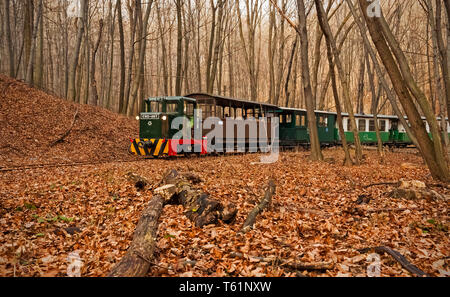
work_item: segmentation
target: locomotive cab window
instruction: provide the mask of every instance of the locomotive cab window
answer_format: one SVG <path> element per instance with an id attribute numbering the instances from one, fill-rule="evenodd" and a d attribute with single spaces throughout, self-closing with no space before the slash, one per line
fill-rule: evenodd
<path id="1" fill-rule="evenodd" d="M 194 103 L 186 101 L 184 101 L 184 114 L 191 117 L 194 115 Z"/>
<path id="2" fill-rule="evenodd" d="M 178 112 L 178 103 L 168 102 L 166 104 L 166 112 L 169 113 L 174 113 Z"/>
<path id="3" fill-rule="evenodd" d="M 162 102 L 156 101 L 150 101 L 149 108 L 148 112 L 162 112 Z"/>

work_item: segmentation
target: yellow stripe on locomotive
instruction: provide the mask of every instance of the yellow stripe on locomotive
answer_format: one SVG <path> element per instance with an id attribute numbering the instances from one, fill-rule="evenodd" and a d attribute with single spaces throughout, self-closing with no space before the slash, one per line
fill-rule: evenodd
<path id="1" fill-rule="evenodd" d="M 141 156 L 152 156 L 157 157 L 165 155 L 168 155 L 169 149 L 169 141 L 166 139 L 141 139 L 137 138 L 132 141 L 130 148 L 130 153 Z"/>

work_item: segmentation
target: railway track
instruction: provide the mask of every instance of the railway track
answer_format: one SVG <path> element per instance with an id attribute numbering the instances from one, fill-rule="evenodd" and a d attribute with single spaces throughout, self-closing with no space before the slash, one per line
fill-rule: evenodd
<path id="1" fill-rule="evenodd" d="M 134 160 L 105 160 L 93 162 L 80 162 L 64 163 L 42 164 L 33 164 L 18 166 L 4 167 L 0 166 L 0 172 L 18 171 L 23 170 L 42 168 L 62 167 L 89 166 L 102 164 L 113 163 L 122 163 L 141 162 L 152 158 L 138 158 Z"/>

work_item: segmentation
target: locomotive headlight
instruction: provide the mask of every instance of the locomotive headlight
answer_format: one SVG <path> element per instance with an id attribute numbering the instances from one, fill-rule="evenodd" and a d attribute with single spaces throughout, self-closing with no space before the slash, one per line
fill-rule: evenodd
<path id="1" fill-rule="evenodd" d="M 167 117 L 164 115 L 162 118 L 163 121 L 167 120 Z"/>
<path id="2" fill-rule="evenodd" d="M 140 117 L 139 119 L 139 116 L 136 116 L 136 120 L 139 121 Z"/>

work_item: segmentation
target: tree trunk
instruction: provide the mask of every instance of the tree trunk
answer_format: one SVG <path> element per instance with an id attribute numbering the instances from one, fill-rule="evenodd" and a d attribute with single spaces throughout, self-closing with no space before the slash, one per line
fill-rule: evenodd
<path id="1" fill-rule="evenodd" d="M 344 96 L 344 104 L 349 115 L 354 136 L 354 141 L 356 149 L 356 164 L 360 164 L 362 160 L 362 150 L 359 135 L 353 110 L 353 106 L 351 102 L 350 97 L 349 84 L 340 59 L 338 50 L 329 25 L 322 4 L 319 0 L 315 0 L 318 17 L 323 34 L 330 44 L 334 57 L 334 63 L 336 66 L 339 74 Z"/>
<path id="2" fill-rule="evenodd" d="M 145 60 L 146 44 L 146 39 L 148 23 L 149 18 L 153 1 L 151 1 L 146 5 L 148 5 L 146 11 L 143 22 L 142 21 L 142 15 L 139 16 L 141 25 L 140 33 L 140 39 L 139 56 L 137 64 L 138 64 L 136 76 L 133 84 L 131 96 L 131 104 L 129 105 L 127 114 L 128 116 L 132 115 L 133 109 L 137 97 L 137 93 L 140 85 L 141 77 L 144 71 Z"/>
<path id="3" fill-rule="evenodd" d="M 95 75 L 96 75 L 96 55 L 101 41 L 103 29 L 103 21 L 104 20 L 100 19 L 99 24 L 99 31 L 97 40 L 94 46 L 93 52 L 91 58 L 90 80 L 91 90 L 91 104 L 94 105 L 98 105 L 98 94 Z"/>
<path id="4" fill-rule="evenodd" d="M 15 77 L 15 71 L 14 56 L 13 45 L 11 37 L 10 18 L 10 11 L 9 9 L 10 5 L 10 1 L 8 0 L 4 0 L 5 12 L 5 27 L 6 39 L 9 57 L 9 76 L 11 77 Z"/>
<path id="5" fill-rule="evenodd" d="M 132 242 L 126 254 L 112 269 L 108 276 L 113 277 L 142 277 L 146 275 L 151 265 L 151 263 L 156 246 L 157 239 L 158 221 L 164 206 L 164 198 L 160 195 L 153 196 L 148 205 L 144 210 L 134 233 Z"/>
<path id="6" fill-rule="evenodd" d="M 375 69 L 379 79 L 387 95 L 387 97 L 390 102 L 392 107 L 395 114 L 399 119 L 406 131 L 409 137 L 420 151 L 420 147 L 415 136 L 412 131 L 400 109 L 396 101 L 396 97 L 392 92 L 385 78 L 382 70 L 374 50 L 368 39 L 367 35 L 361 33 L 366 49 L 370 56 Z M 361 22 L 359 17 L 356 12 L 355 8 L 350 0 L 346 0 L 349 7 L 353 15 L 354 19 L 360 30 L 360 32 L 365 32 L 364 25 L 366 23 Z"/>
<path id="7" fill-rule="evenodd" d="M 181 0 L 176 0 L 176 4 L 177 26 L 177 59 L 176 78 L 175 95 L 177 96 L 181 96 L 183 78 L 182 76 L 183 54 L 182 48 L 183 38 L 182 19 L 183 1 Z"/>
<path id="8" fill-rule="evenodd" d="M 122 4 L 121 0 L 117 0 L 116 4 L 116 8 L 118 11 L 118 18 L 119 34 L 120 56 L 120 75 L 119 96 L 119 100 L 118 98 L 119 103 L 118 112 L 121 113 L 124 107 L 124 101 L 125 79 L 125 51 L 124 44 L 125 42 L 124 37 L 124 33 L 122 13 Z"/>
<path id="9" fill-rule="evenodd" d="M 367 65 L 367 69 L 368 77 L 370 88 L 372 95 L 371 112 L 373 116 L 375 130 L 376 134 L 377 142 L 377 151 L 382 162 L 384 163 L 384 156 L 383 147 L 378 120 L 378 113 L 379 97 L 376 93 L 374 78 L 374 74 L 371 68 L 369 57 L 369 56 L 366 49 L 365 54 L 365 62 Z M 381 90 L 381 85 L 380 88 Z"/>
<path id="10" fill-rule="evenodd" d="M 81 44 L 83 37 L 85 21 L 87 13 L 87 0 L 81 0 L 81 9 L 82 17 L 76 21 L 79 21 L 79 26 L 75 46 L 72 62 L 71 62 L 69 71 L 68 80 L 68 92 L 67 90 L 68 99 L 72 101 L 76 101 L 77 94 L 76 87 L 76 76 L 79 58 L 81 46 Z"/>
<path id="11" fill-rule="evenodd" d="M 43 0 L 40 0 L 38 6 L 37 14 L 35 20 L 35 21 L 32 32 L 32 39 L 30 53 L 28 60 L 28 64 L 26 74 L 26 82 L 31 85 L 33 85 L 34 84 L 33 79 L 33 67 L 35 59 L 36 37 L 37 39 L 38 30 L 40 19 L 42 15 Z"/>
<path id="12" fill-rule="evenodd" d="M 442 136 L 443 136 L 444 144 L 447 146 L 449 142 L 447 128 L 447 124 L 445 118 L 447 113 L 445 112 L 446 106 L 446 102 L 450 101 L 450 82 L 449 63 L 447 54 L 447 50 L 445 47 L 442 34 L 442 28 L 441 19 L 442 11 L 441 0 L 436 0 L 436 16 L 435 21 L 436 21 L 434 29 L 435 29 L 435 36 L 439 53 L 441 69 L 442 74 L 445 93 L 445 100 L 440 95 L 439 99 L 440 109 Z M 431 9 L 432 11 L 432 6 L 429 7 L 431 13 Z"/>
<path id="13" fill-rule="evenodd" d="M 381 22 L 381 18 L 372 18 L 367 15 L 368 3 L 364 0 L 359 0 L 360 6 L 367 23 L 373 41 L 384 64 L 394 86 L 396 92 L 408 117 L 412 130 L 418 141 L 422 155 L 428 166 L 433 177 L 447 183 L 450 179 L 447 163 L 443 154 L 442 146 L 439 133 L 436 134 L 436 119 L 432 117 L 428 114 L 427 119 L 432 130 L 434 142 L 431 140 L 426 131 L 424 124 L 411 96 L 410 92 L 412 92 L 421 105 L 425 114 L 431 109 L 428 103 L 423 101 L 424 97 L 420 95 L 406 63 L 406 59 L 393 38 L 392 34 Z M 391 50 L 394 52 L 400 65 L 401 71 L 393 57 Z M 388 46 L 386 38 L 390 41 Z"/>
<path id="14" fill-rule="evenodd" d="M 141 12 L 141 0 L 135 0 L 134 8 L 130 5 L 128 5 L 128 14 L 130 18 L 130 42 L 129 47 L 128 66 L 127 68 L 128 70 L 124 95 L 124 99 L 123 110 L 120 112 L 123 114 L 127 114 L 129 106 L 130 93 L 131 89 L 133 69 L 133 65 L 135 54 L 135 45 L 136 27 L 138 20 L 138 16 Z"/>
<path id="15" fill-rule="evenodd" d="M 301 52 L 302 78 L 303 87 L 307 110 L 308 125 L 311 147 L 311 160 L 323 160 L 323 156 L 320 148 L 320 144 L 318 134 L 317 123 L 315 115 L 315 106 L 314 106 L 312 90 L 310 82 L 310 74 L 309 63 L 308 46 L 307 23 L 304 0 L 297 0 L 297 4 L 299 24 L 299 32 Z"/>

